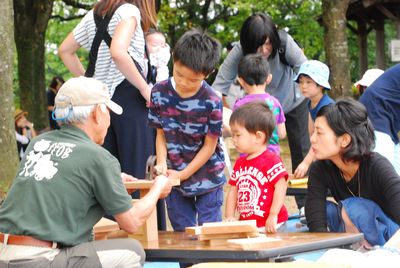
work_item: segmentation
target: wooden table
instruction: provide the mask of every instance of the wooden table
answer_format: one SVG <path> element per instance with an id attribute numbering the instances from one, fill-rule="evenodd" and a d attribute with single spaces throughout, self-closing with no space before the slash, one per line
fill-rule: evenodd
<path id="1" fill-rule="evenodd" d="M 205 241 L 199 241 L 183 232 L 174 232 L 168 231 L 166 232 L 159 232 L 159 240 L 155 241 L 141 242 L 146 252 L 146 261 L 153 261 L 193 263 L 219 261 L 272 261 L 275 259 L 296 254 L 323 249 L 339 247 L 348 247 L 362 240 L 364 234 L 338 233 L 279 233 L 268 236 L 282 240 L 271 242 L 269 246 L 265 246 L 258 249 L 244 250 L 227 247 L 226 245 L 211 246 Z"/>

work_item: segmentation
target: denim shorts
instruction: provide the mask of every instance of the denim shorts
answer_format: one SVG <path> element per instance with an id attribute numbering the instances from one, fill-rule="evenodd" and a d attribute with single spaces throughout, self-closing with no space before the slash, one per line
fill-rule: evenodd
<path id="1" fill-rule="evenodd" d="M 358 230 L 364 234 L 364 238 L 372 245 L 384 245 L 394 234 L 399 229 L 399 225 L 396 223 L 383 212 L 379 205 L 372 201 L 371 200 L 359 197 L 350 197 L 336 204 L 330 201 L 327 201 L 327 221 L 328 227 L 331 232 L 346 232 L 341 214 L 341 209 L 344 208 L 353 224 L 358 228 Z"/>
<path id="2" fill-rule="evenodd" d="M 221 209 L 223 201 L 223 187 L 219 187 L 212 191 L 202 195 L 190 197 L 184 196 L 182 194 L 177 188 L 173 188 L 170 194 L 165 198 L 167 206 L 168 216 L 174 231 L 184 231 L 186 227 L 199 226 L 206 222 L 217 222 L 222 221 L 222 213 Z"/>

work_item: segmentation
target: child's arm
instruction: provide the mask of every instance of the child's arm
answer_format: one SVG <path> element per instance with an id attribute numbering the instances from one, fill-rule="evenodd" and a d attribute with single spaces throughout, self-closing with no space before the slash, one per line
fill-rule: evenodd
<path id="1" fill-rule="evenodd" d="M 156 167 L 162 170 L 162 174 L 166 175 L 167 169 L 167 152 L 166 141 L 163 129 L 159 128 L 157 128 L 156 143 L 156 153 L 157 165 Z"/>
<path id="2" fill-rule="evenodd" d="M 235 215 L 236 206 L 237 202 L 237 187 L 231 185 L 227 196 L 225 208 L 225 221 L 232 221 L 236 220 Z"/>
<path id="3" fill-rule="evenodd" d="M 310 166 L 314 159 L 314 153 L 312 149 L 311 147 L 308 153 L 301 163 L 298 166 L 295 171 L 293 175 L 294 178 L 300 178 L 305 176 Z"/>
<path id="4" fill-rule="evenodd" d="M 183 181 L 187 179 L 191 176 L 205 164 L 210 158 L 215 151 L 219 137 L 217 136 L 210 135 L 206 135 L 204 143 L 202 147 L 193 159 L 186 167 L 186 168 L 180 171 L 170 170 L 168 170 L 168 176 Z"/>
<path id="5" fill-rule="evenodd" d="M 312 118 L 310 112 L 309 115 L 308 122 L 308 126 L 309 136 L 311 137 L 314 131 L 314 122 Z"/>
<path id="6" fill-rule="evenodd" d="M 278 214 L 280 211 L 284 203 L 284 200 L 286 196 L 287 183 L 285 178 L 280 178 L 278 182 L 276 183 L 274 187 L 275 187 L 273 199 L 268 217 L 266 221 L 265 228 L 267 233 L 272 233 L 276 232 L 276 227 L 278 218 Z"/>
<path id="7" fill-rule="evenodd" d="M 286 128 L 285 123 L 279 123 L 281 124 L 277 124 L 277 131 L 279 139 L 284 139 L 286 136 Z"/>
<path id="8" fill-rule="evenodd" d="M 308 153 L 301 163 L 299 164 L 294 173 L 294 178 L 300 178 L 305 176 L 309 168 L 309 167 L 314 160 L 314 153 L 312 150 L 312 148 L 311 147 Z M 314 131 L 314 123 L 312 119 L 311 115 L 309 112 L 308 127 L 310 138 L 313 133 Z"/>

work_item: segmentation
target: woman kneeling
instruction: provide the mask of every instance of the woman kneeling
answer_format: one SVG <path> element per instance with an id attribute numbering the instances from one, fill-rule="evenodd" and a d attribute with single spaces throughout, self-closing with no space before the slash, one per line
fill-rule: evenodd
<path id="1" fill-rule="evenodd" d="M 305 211 L 308 226 L 311 232 L 364 232 L 365 246 L 382 245 L 399 229 L 400 219 L 400 177 L 386 158 L 377 153 L 372 152 L 374 145 L 374 134 L 372 125 L 367 116 L 367 111 L 363 105 L 353 100 L 346 99 L 322 108 L 317 115 L 314 133 L 311 138 L 311 145 L 317 159 L 310 168 L 308 186 L 308 190 Z M 326 200 L 329 191 L 336 203 Z"/>

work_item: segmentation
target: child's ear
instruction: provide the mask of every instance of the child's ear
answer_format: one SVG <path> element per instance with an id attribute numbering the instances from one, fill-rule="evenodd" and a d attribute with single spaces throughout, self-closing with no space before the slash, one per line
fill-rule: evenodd
<path id="1" fill-rule="evenodd" d="M 260 144 L 265 144 L 267 142 L 266 138 L 266 134 L 264 132 L 260 131 L 256 131 L 255 135 L 256 135 L 257 140 L 261 141 L 260 142 Z"/>
<path id="2" fill-rule="evenodd" d="M 269 74 L 265 82 L 266 82 L 267 85 L 271 83 L 272 79 L 272 74 Z"/>

